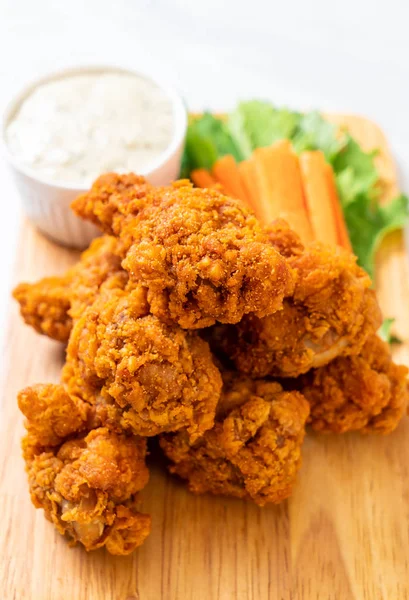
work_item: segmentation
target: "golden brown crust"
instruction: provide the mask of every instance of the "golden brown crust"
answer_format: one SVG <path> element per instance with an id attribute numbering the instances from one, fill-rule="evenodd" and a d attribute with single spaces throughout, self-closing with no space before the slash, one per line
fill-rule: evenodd
<path id="1" fill-rule="evenodd" d="M 214 191 L 193 189 L 189 186 L 175 187 L 166 194 L 158 205 L 149 205 L 140 213 L 137 225 L 129 224 L 127 230 L 132 227 L 133 242 L 123 263 L 125 269 L 149 290 L 148 295 L 152 313 L 163 319 L 171 318 L 185 328 L 198 328 L 212 325 L 216 321 L 232 323 L 238 322 L 245 313 L 254 312 L 261 316 L 273 312 L 281 307 L 283 297 L 291 288 L 291 276 L 285 262 L 269 244 L 266 236 L 254 216 L 238 203 Z"/>
<path id="2" fill-rule="evenodd" d="M 18 406 L 26 418 L 25 425 L 29 435 L 40 446 L 58 446 L 66 438 L 75 433 L 85 431 L 89 413 L 89 406 L 78 398 L 70 397 L 61 385 L 47 384 L 38 384 L 21 390 L 18 395 Z"/>
<path id="3" fill-rule="evenodd" d="M 186 332 L 175 325 L 166 325 L 149 313 L 142 287 L 132 291 L 112 290 L 100 294 L 96 301 L 77 322 L 73 330 L 67 352 L 67 363 L 64 369 L 63 378 L 71 394 L 77 395 L 96 405 L 98 414 L 104 424 L 146 436 L 152 436 L 164 431 L 175 431 L 185 426 L 193 439 L 212 426 L 216 405 L 220 395 L 221 381 L 219 371 L 214 365 L 208 345 L 193 332 Z"/>
<path id="4" fill-rule="evenodd" d="M 58 341 L 67 342 L 72 325 L 72 320 L 69 314 L 70 304 L 70 277 L 63 277 L 51 277 L 45 278 L 38 282 L 33 284 L 27 283 L 21 283 L 13 290 L 13 296 L 20 305 L 20 312 L 26 324 L 32 327 L 38 332 Z"/>
<path id="5" fill-rule="evenodd" d="M 367 338 L 377 330 L 381 323 L 381 316 L 374 291 L 370 289 L 370 279 L 361 268 L 357 266 L 355 257 L 339 248 L 330 248 L 321 244 L 315 243 L 307 246 L 300 254 L 299 247 L 287 260 L 296 275 L 294 293 L 285 299 L 282 310 L 261 319 L 254 315 L 245 316 L 236 327 L 217 327 L 212 335 L 214 349 L 220 349 L 232 359 L 239 370 L 255 377 L 263 377 L 267 375 L 282 377 L 295 377 L 313 368 L 325 365 L 338 356 L 358 354 Z"/>
<path id="6" fill-rule="evenodd" d="M 359 355 L 339 358 L 335 360 L 325 367 L 310 372 L 300 379 L 301 389 L 311 406 L 310 423 L 315 430 L 339 433 L 356 430 L 366 433 L 373 432 L 387 434 L 394 430 L 400 421 L 408 405 L 409 393 L 407 377 L 408 368 L 396 365 L 392 360 L 389 346 L 374 334 L 368 339 Z"/>
<path id="7" fill-rule="evenodd" d="M 147 288 L 151 312 L 163 320 L 173 320 L 186 329 L 206 327 L 218 322 L 236 323 L 247 313 L 254 312 L 260 316 L 272 313 L 281 307 L 283 296 L 292 289 L 292 277 L 284 259 L 276 252 L 254 215 L 239 203 L 214 190 L 193 189 L 191 182 L 179 181 L 166 188 L 153 188 L 141 180 L 138 185 L 123 191 L 119 182 L 122 176 L 118 176 L 112 190 L 107 191 L 97 180 L 90 194 L 75 201 L 74 210 L 83 217 L 98 221 L 101 227 L 118 235 L 123 257 L 123 267 L 128 271 L 130 279 Z"/>
<path id="8" fill-rule="evenodd" d="M 89 409 L 81 400 L 69 397 L 62 387 L 50 384 L 25 389 L 19 396 L 19 405 L 26 417 L 27 434 L 22 442 L 32 501 L 35 506 L 43 509 L 47 518 L 52 521 L 60 533 L 67 536 L 74 542 L 80 542 L 88 551 L 104 546 L 113 554 L 128 554 L 143 542 L 150 530 L 150 517 L 136 511 L 136 493 L 147 484 L 149 474 L 145 464 L 146 441 L 140 438 L 118 434 L 101 427 L 88 432 L 87 422 Z"/>
<path id="9" fill-rule="evenodd" d="M 293 377 L 325 364 L 288 386 L 301 386 L 311 404 L 310 422 L 315 429 L 335 431 L 359 430 L 389 432 L 397 425 L 409 401 L 405 368 L 393 365 L 387 347 L 373 335 L 380 323 L 380 312 L 367 275 L 357 265 L 353 255 L 315 243 L 305 247 L 283 220 L 263 230 L 252 213 L 217 191 L 193 189 L 185 180 L 164 188 L 154 188 L 139 176 L 109 174 L 96 181 L 90 192 L 75 200 L 74 209 L 109 233 L 93 243 L 77 265 L 61 278 L 51 278 L 30 286 L 23 284 L 15 292 L 25 319 L 41 332 L 65 341 L 70 337 L 62 385 L 40 385 L 21 391 L 18 403 L 27 420 L 23 447 L 32 499 L 61 532 L 90 550 L 104 546 L 113 554 L 126 554 L 142 543 L 150 531 L 150 517 L 137 512 L 136 493 L 147 484 L 146 441 L 138 436 L 161 435 L 160 444 L 173 464 L 170 471 L 186 479 L 192 492 L 222 494 L 251 499 L 258 504 L 279 502 L 290 495 L 301 461 L 301 449 L 310 408 L 300 391 L 285 391 L 277 382 L 251 379 L 232 371 L 223 373 L 224 385 L 207 343 L 194 330 L 219 323 L 209 335 L 216 350 L 223 350 L 241 371 L 254 377 L 269 376 Z"/>
<path id="10" fill-rule="evenodd" d="M 270 242 L 277 251 L 284 257 L 289 258 L 296 256 L 300 256 L 304 250 L 304 245 L 301 240 L 301 239 L 297 233 L 291 229 L 287 222 L 283 219 L 277 219 L 267 226 L 266 229 Z"/>
<path id="11" fill-rule="evenodd" d="M 67 342 L 71 331 L 73 322 L 93 300 L 98 290 L 102 284 L 110 280 L 112 285 L 125 286 L 127 279 L 127 273 L 121 269 L 121 260 L 116 254 L 117 240 L 110 236 L 103 236 L 93 241 L 90 246 L 81 256 L 80 261 L 63 276 L 45 278 L 32 284 L 22 283 L 14 290 L 13 295 L 20 305 L 21 314 L 26 323 L 34 328 L 37 332 L 62 342 Z"/>
<path id="12" fill-rule="evenodd" d="M 71 206 L 74 212 L 81 217 L 92 222 L 103 231 L 111 235 L 118 234 L 128 211 L 135 215 L 144 204 L 145 198 L 154 188 L 142 177 L 132 173 L 126 174 L 107 173 L 99 177 L 93 184 L 89 191 L 75 199 Z"/>
<path id="13" fill-rule="evenodd" d="M 309 411 L 308 404 L 299 392 L 283 392 L 281 386 L 273 382 L 251 380 L 234 374 L 225 374 L 225 385 L 219 405 L 215 426 L 193 444 L 189 443 L 187 435 L 183 432 L 161 436 L 160 445 L 172 463 L 170 471 L 188 480 L 189 489 L 195 493 L 212 493 L 251 499 L 261 506 L 268 502 L 278 503 L 290 495 L 301 461 L 301 447 L 304 436 L 304 427 Z"/>
<path id="14" fill-rule="evenodd" d="M 85 308 L 92 304 L 101 287 L 114 287 L 123 288 L 126 286 L 128 279 L 127 275 L 121 267 L 121 259 L 117 253 L 118 242 L 115 237 L 105 235 L 93 241 L 88 249 L 81 256 L 79 263 L 71 269 L 71 298 L 70 315 L 74 322 L 84 312 Z"/>

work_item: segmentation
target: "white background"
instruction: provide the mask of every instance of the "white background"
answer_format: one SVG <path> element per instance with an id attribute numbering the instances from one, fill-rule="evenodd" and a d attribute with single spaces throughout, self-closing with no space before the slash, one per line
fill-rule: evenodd
<path id="1" fill-rule="evenodd" d="M 363 113 L 379 122 L 388 135 L 403 172 L 409 178 L 409 3 L 405 0 L 345 0 L 338 2 L 323 0 L 280 1 L 262 0 L 80 0 L 0 0 L 0 112 L 14 93 L 30 79 L 63 66 L 82 64 L 111 63 L 150 70 L 166 78 L 183 93 L 191 109 L 213 108 L 224 109 L 231 107 L 238 98 L 262 97 L 296 107 Z M 4 328 L 19 219 L 19 200 L 4 164 L 0 158 L 0 338 Z"/>

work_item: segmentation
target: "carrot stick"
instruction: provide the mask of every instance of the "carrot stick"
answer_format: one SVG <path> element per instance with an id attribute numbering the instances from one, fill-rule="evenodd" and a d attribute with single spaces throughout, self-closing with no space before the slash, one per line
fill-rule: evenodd
<path id="1" fill-rule="evenodd" d="M 300 163 L 306 200 L 311 223 L 315 240 L 332 245 L 339 243 L 338 234 L 335 215 L 328 185 L 327 173 L 325 167 L 326 163 L 324 155 L 319 151 L 303 152 L 300 157 Z"/>
<path id="2" fill-rule="evenodd" d="M 313 240 L 313 234 L 308 215 L 303 189 L 299 161 L 288 140 L 282 140 L 269 147 L 256 149 L 253 154 L 256 165 L 256 178 L 258 190 L 258 203 L 255 212 L 259 219 L 264 223 L 268 223 L 277 218 L 284 218 L 289 224 L 300 236 L 303 242 L 307 242 Z"/>
<path id="3" fill-rule="evenodd" d="M 226 155 L 217 160 L 213 167 L 212 173 L 218 182 L 220 182 L 225 191 L 234 198 L 238 199 L 245 203 L 247 206 L 251 207 L 251 203 L 248 198 L 244 187 L 241 178 L 236 162 L 233 156 L 229 155 Z"/>
<path id="4" fill-rule="evenodd" d="M 338 244 L 348 249 L 351 248 L 342 212 L 337 194 L 334 176 L 332 169 L 325 159 L 324 155 L 319 151 L 305 152 L 300 156 L 300 162 L 306 199 L 315 239 L 328 244 Z"/>
<path id="5" fill-rule="evenodd" d="M 221 193 L 227 195 L 226 191 L 220 183 L 204 168 L 202 168 L 193 170 L 190 174 L 190 178 L 197 187 L 209 189 L 215 189 Z"/>
<path id="6" fill-rule="evenodd" d="M 204 168 L 202 168 L 193 170 L 190 174 L 190 178 L 197 187 L 204 188 L 210 188 L 216 184 L 216 181 L 212 175 Z"/>
<path id="7" fill-rule="evenodd" d="M 251 208 L 255 211 L 258 203 L 258 195 L 256 177 L 256 170 L 255 161 L 252 159 L 248 159 L 243 161 L 238 164 L 238 167 L 242 182 Z"/>
<path id="8" fill-rule="evenodd" d="M 338 243 L 346 249 L 352 252 L 353 251 L 346 224 L 342 208 L 340 202 L 337 190 L 333 169 L 328 163 L 325 163 L 325 168 L 328 188 L 337 227 Z"/>

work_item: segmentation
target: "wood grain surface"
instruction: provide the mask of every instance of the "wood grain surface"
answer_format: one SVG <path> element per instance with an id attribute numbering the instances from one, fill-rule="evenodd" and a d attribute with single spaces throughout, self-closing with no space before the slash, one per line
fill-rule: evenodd
<path id="1" fill-rule="evenodd" d="M 102 550 L 88 554 L 80 547 L 70 549 L 66 542 L 30 503 L 20 450 L 20 439 L 23 429 L 15 398 L 18 390 L 27 384 L 58 379 L 64 351 L 62 346 L 36 334 L 21 323 L 16 307 L 12 305 L 2 357 L 2 379 L 0 479 L 1 526 L 0 531 L 0 598 L 8 600 L 200 600 L 409 600 L 409 419 L 405 418 L 396 432 L 387 437 L 362 436 L 355 434 L 328 436 L 308 433 L 305 444 L 303 465 L 293 497 L 277 507 L 260 508 L 240 500 L 192 495 L 160 465 L 153 468 L 149 485 L 142 493 L 141 508 L 153 516 L 153 531 L 146 543 L 130 557 L 112 557 Z M 377 287 L 385 315 L 397 317 L 396 329 L 406 342 L 395 350 L 397 358 L 409 365 L 408 275 L 401 234 L 389 237 L 380 252 L 377 274 Z M 23 222 L 14 281 L 33 280 L 47 274 L 63 272 L 77 258 L 74 252 L 55 246 Z M 375 135 L 372 124 L 360 123 L 360 141 Z M 385 180 L 396 187 L 393 165 L 385 159 Z M 153 444 L 151 460 L 157 452 Z"/>

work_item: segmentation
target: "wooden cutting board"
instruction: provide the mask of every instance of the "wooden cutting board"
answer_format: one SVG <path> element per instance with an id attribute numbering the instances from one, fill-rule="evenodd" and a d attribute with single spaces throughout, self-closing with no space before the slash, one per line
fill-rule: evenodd
<path id="1" fill-rule="evenodd" d="M 34 382 L 57 381 L 63 358 L 62 346 L 36 334 L 19 320 L 17 307 L 12 305 L 1 363 L 3 377 L 0 428 L 0 508 L 0 598 L 10 600 L 297 600 L 409 600 L 409 419 L 405 418 L 395 433 L 387 437 L 363 436 L 356 434 L 340 436 L 308 434 L 305 442 L 303 466 L 293 496 L 277 507 L 260 508 L 239 500 L 207 496 L 195 497 L 178 481 L 170 477 L 162 465 L 153 467 L 149 485 L 142 493 L 142 509 L 153 516 L 153 530 L 146 543 L 130 557 L 112 557 L 102 550 L 88 554 L 80 547 L 71 549 L 39 510 L 35 510 L 30 502 L 19 444 L 23 429 L 15 398 L 19 389 Z M 396 358 L 409 365 L 409 296 L 408 273 L 401 234 L 393 234 L 384 244 L 378 260 L 377 285 L 384 315 L 397 317 L 396 331 L 406 342 L 395 349 Z M 75 253 L 49 242 L 24 222 L 15 269 L 15 281 L 34 280 L 44 275 L 63 272 L 78 257 Z M 369 146 L 383 144 L 371 123 L 360 120 L 355 124 L 357 137 Z M 396 188 L 396 175 L 385 146 L 380 160 L 385 187 L 390 192 Z"/>

